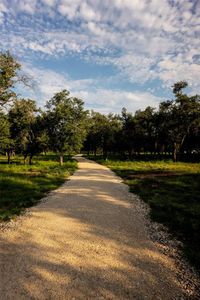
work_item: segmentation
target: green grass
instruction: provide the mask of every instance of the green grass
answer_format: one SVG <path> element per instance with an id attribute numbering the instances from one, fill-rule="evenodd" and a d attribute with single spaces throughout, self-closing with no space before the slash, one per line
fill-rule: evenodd
<path id="1" fill-rule="evenodd" d="M 150 215 L 153 220 L 162 223 L 168 227 L 171 233 L 183 242 L 183 250 L 188 259 L 192 262 L 199 272 L 200 270 L 200 163 L 174 163 L 171 161 L 129 161 L 107 160 L 97 159 L 97 161 L 107 166 L 124 179 L 124 182 L 130 186 L 130 191 L 139 195 L 141 199 L 142 199 L 150 205 L 151 211 Z"/>
<path id="2" fill-rule="evenodd" d="M 25 208 L 35 205 L 47 192 L 56 188 L 64 182 L 70 174 L 74 172 L 77 167 L 77 163 L 71 159 L 66 159 L 66 161 L 62 167 L 60 166 L 56 155 L 49 155 L 45 156 L 39 156 L 34 159 L 31 166 L 22 164 L 22 159 L 18 157 L 14 158 L 11 165 L 6 164 L 6 158 L 0 155 L 0 221 L 7 221 L 23 212 Z"/>

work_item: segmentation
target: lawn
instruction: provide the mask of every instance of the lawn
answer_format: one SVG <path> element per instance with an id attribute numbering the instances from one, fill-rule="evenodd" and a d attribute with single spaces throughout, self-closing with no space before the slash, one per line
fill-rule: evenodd
<path id="1" fill-rule="evenodd" d="M 7 221 L 23 212 L 28 207 L 35 205 L 48 192 L 56 188 L 64 182 L 70 174 L 71 174 L 77 169 L 77 162 L 71 159 L 66 159 L 66 161 L 62 167 L 60 166 L 56 155 L 41 156 L 36 157 L 33 161 L 33 165 L 29 166 L 22 163 L 22 158 L 18 157 L 15 157 L 10 165 L 6 164 L 6 158 L 0 155 L 0 221 Z"/>
<path id="2" fill-rule="evenodd" d="M 141 199 L 142 199 L 150 205 L 151 210 L 150 215 L 153 220 L 162 223 L 168 227 L 171 233 L 184 243 L 183 249 L 184 253 L 197 269 L 200 272 L 200 164 L 196 163 L 174 163 L 170 161 L 128 161 L 110 160 L 96 159 L 101 163 L 107 166 L 124 179 L 124 182 L 130 186 L 130 191 L 139 195 Z"/>

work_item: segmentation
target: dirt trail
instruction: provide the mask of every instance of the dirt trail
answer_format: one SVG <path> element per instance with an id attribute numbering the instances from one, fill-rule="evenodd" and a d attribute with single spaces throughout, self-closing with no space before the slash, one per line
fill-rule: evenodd
<path id="1" fill-rule="evenodd" d="M 0 268 L 0 299 L 4 300 L 11 299 L 19 300 L 26 299 L 51 300 L 78 299 L 146 299 L 150 300 L 163 299 L 181 299 L 182 292 L 173 272 L 175 267 L 172 260 L 163 255 L 149 239 L 145 229 L 143 215 L 138 210 L 134 201 L 135 196 L 129 193 L 127 187 L 110 170 L 105 167 L 80 157 L 79 162 L 79 170 L 62 187 L 51 193 L 42 203 L 31 209 L 31 216 L 24 216 L 16 227 L 0 233 L 0 253 L 1 257 Z"/>

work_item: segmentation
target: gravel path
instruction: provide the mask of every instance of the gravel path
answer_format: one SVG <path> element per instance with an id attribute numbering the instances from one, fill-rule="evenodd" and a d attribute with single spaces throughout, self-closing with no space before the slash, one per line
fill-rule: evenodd
<path id="1" fill-rule="evenodd" d="M 19 300 L 26 299 L 51 300 L 78 299 L 146 299 L 150 300 L 163 299 L 184 299 L 180 285 L 175 276 L 175 266 L 173 260 L 162 254 L 156 246 L 148 237 L 145 227 L 145 217 L 138 207 L 135 195 L 129 193 L 127 187 L 107 168 L 86 159 L 79 157 L 79 170 L 64 185 L 53 192 L 38 205 L 30 210 L 31 215 L 22 217 L 16 226 L 0 233 L 0 253 L 1 257 L 0 268 L 0 299 L 4 300 L 11 299 Z"/>

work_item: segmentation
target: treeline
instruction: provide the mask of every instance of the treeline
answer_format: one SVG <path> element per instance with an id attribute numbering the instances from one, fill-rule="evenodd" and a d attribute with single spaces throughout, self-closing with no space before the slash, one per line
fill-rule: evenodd
<path id="1" fill-rule="evenodd" d="M 7 155 L 9 164 L 12 156 L 16 154 L 23 155 L 25 164 L 28 157 L 30 165 L 34 155 L 51 150 L 59 154 L 60 158 L 60 163 L 62 166 L 64 154 L 70 154 L 75 152 L 79 152 L 86 137 L 88 125 L 88 111 L 84 109 L 84 101 L 75 97 L 71 97 L 69 92 L 65 90 L 55 94 L 45 105 L 45 110 L 39 109 L 35 101 L 30 99 L 20 99 L 14 91 L 15 82 L 22 82 L 26 84 L 26 77 L 20 75 L 20 64 L 16 62 L 9 52 L 0 54 L 0 152 Z"/>
<path id="2" fill-rule="evenodd" d="M 149 106 L 144 110 L 139 110 L 132 114 L 123 108 L 120 115 L 116 115 L 110 114 L 107 116 L 92 111 L 90 122 L 91 124 L 85 144 L 85 149 L 90 155 L 91 151 L 95 155 L 99 152 L 103 154 L 104 158 L 107 158 L 109 154 L 116 155 L 126 158 L 132 159 L 144 154 L 150 154 L 151 156 L 160 157 L 172 155 L 173 160 L 175 161 L 182 156 L 188 157 L 195 156 L 196 158 L 200 156 L 200 95 L 190 96 L 186 95 L 182 90 L 187 87 L 187 82 L 182 81 L 173 85 L 174 100 L 170 100 L 160 103 L 158 110 Z"/>
<path id="3" fill-rule="evenodd" d="M 64 154 L 79 152 L 81 148 L 91 154 L 102 153 L 105 159 L 110 155 L 119 155 L 125 158 L 132 159 L 146 153 L 157 157 L 173 155 L 173 161 L 177 161 L 183 154 L 187 157 L 196 156 L 200 156 L 200 95 L 189 96 L 183 92 L 187 86 L 187 82 L 182 81 L 174 84 L 173 89 L 174 99 L 162 102 L 157 110 L 149 106 L 144 110 L 139 110 L 132 114 L 123 108 L 121 114 L 113 114 L 105 115 L 95 112 L 89 112 L 84 109 L 84 102 L 80 99 L 71 96 L 69 92 L 65 90 L 55 94 L 51 100 L 47 101 L 44 111 L 38 108 L 35 101 L 30 99 L 20 99 L 13 90 L 17 81 L 27 85 L 28 79 L 20 73 L 21 66 L 8 52 L 0 54 L 0 152 L 7 155 L 9 164 L 13 153 L 22 154 L 25 162 L 28 157 L 30 165 L 34 155 L 51 150 L 57 152 L 60 157 L 60 162 L 62 165 Z"/>

